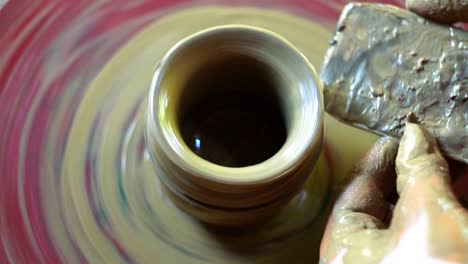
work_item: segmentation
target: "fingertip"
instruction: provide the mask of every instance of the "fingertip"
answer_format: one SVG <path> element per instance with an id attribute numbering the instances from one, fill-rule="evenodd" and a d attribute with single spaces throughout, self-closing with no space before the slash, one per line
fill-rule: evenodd
<path id="1" fill-rule="evenodd" d="M 400 142 L 400 146 L 398 151 L 397 160 L 409 160 L 433 153 L 439 152 L 437 141 L 435 139 L 425 128 L 418 124 L 408 121 L 407 121 L 405 130 L 402 138 Z"/>
<path id="2" fill-rule="evenodd" d="M 399 143 L 396 139 L 389 137 L 383 137 L 379 140 L 380 146 L 380 157 L 378 157 L 382 160 L 382 164 L 386 164 L 388 166 L 394 167 L 395 163 L 395 159 L 397 155 L 399 147 Z"/>
<path id="3" fill-rule="evenodd" d="M 424 178 L 424 175 L 436 175 L 440 176 L 444 179 L 448 177 L 448 167 L 447 163 L 441 154 L 435 137 L 428 132 L 424 127 L 411 121 L 407 121 L 405 131 L 401 140 L 396 160 L 397 182 L 397 189 L 399 194 L 406 187 L 407 183 L 410 179 L 414 179 L 416 181 Z"/>
<path id="4" fill-rule="evenodd" d="M 395 164 L 395 160 L 398 150 L 398 142 L 396 139 L 389 137 L 382 137 L 374 143 L 370 150 L 366 154 L 356 165 L 353 172 L 354 176 L 364 176 L 373 177 L 375 181 L 381 181 L 388 177 L 389 172 L 394 172 Z"/>
<path id="5" fill-rule="evenodd" d="M 389 163 L 393 164 L 395 158 L 398 151 L 399 144 L 398 140 L 395 139 L 391 137 L 381 137 L 372 147 L 370 151 L 368 152 L 367 157 L 371 161 L 375 163 L 376 162 L 385 163 L 383 164 Z"/>
<path id="6" fill-rule="evenodd" d="M 390 151 L 394 151 L 398 149 L 399 141 L 392 137 L 384 136 L 386 137 L 382 137 L 378 140 L 378 144 L 379 144 L 387 149 L 386 150 Z"/>

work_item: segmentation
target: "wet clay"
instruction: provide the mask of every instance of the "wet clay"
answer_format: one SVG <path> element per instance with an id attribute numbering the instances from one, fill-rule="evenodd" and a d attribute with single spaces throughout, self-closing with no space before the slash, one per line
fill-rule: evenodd
<path id="1" fill-rule="evenodd" d="M 350 4 L 344 9 L 326 55 L 320 75 L 325 87 L 324 94 L 326 111 L 337 118 L 358 127 L 383 135 L 401 137 L 405 127 L 405 120 L 408 115 L 413 114 L 417 121 L 437 137 L 443 154 L 468 164 L 468 32 L 430 22 L 408 11 L 388 5 L 362 4 Z"/>

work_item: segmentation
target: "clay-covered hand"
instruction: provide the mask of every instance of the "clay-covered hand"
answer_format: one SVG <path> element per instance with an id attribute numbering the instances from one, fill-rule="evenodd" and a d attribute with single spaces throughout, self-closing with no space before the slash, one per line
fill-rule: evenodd
<path id="1" fill-rule="evenodd" d="M 414 12 L 424 17 L 434 21 L 442 23 L 449 24 L 457 22 L 468 22 L 468 0 L 406 0 L 406 6 L 409 10 Z"/>
<path id="2" fill-rule="evenodd" d="M 457 200 L 451 189 L 451 181 L 448 164 L 439 151 L 436 140 L 417 124 L 407 123 L 405 132 L 399 144 L 392 139 L 386 138 L 380 139 L 357 166 L 351 182 L 337 200 L 327 226 L 321 245 L 320 263 L 468 263 L 468 212 Z M 392 199 L 396 199 L 396 191 L 399 196 L 396 206 L 392 207 Z"/>

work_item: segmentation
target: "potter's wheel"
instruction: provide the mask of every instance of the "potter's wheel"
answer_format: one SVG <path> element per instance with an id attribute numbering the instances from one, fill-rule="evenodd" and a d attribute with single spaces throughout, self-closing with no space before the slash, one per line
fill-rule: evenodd
<path id="1" fill-rule="evenodd" d="M 145 108 L 149 85 L 155 64 L 175 42 L 192 33 L 210 26 L 229 23 L 247 24 L 267 28 L 283 36 L 301 50 L 315 67 L 319 68 L 330 38 L 333 24 L 339 14 L 342 4 L 296 2 L 282 5 L 287 11 L 233 7 L 229 8 L 181 6 L 166 9 L 165 1 L 149 3 L 123 1 L 120 6 L 116 3 L 72 4 L 50 4 L 8 3 L 0 12 L 0 31 L 4 37 L 0 41 L 0 171 L 0 263 L 207 263 L 309 263 L 316 259 L 327 209 L 334 189 L 344 178 L 354 162 L 361 156 L 375 139 L 372 135 L 341 124 L 326 115 L 325 122 L 326 145 L 314 177 L 310 178 L 305 187 L 278 216 L 260 228 L 239 234 L 212 230 L 176 209 L 165 195 L 153 170 L 143 140 Z"/>

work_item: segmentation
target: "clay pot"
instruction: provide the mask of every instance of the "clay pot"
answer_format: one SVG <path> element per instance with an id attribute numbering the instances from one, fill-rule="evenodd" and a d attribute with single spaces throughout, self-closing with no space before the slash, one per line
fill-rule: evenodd
<path id="1" fill-rule="evenodd" d="M 207 29 L 183 39 L 170 49 L 156 68 L 151 86 L 147 119 L 146 142 L 157 174 L 165 185 L 172 200 L 180 209 L 206 223 L 225 226 L 244 226 L 261 221 L 270 217 L 290 200 L 302 187 L 306 179 L 311 175 L 320 153 L 323 134 L 323 102 L 319 80 L 313 67 L 301 53 L 286 40 L 274 33 L 260 28 L 237 25 L 229 25 Z"/>

